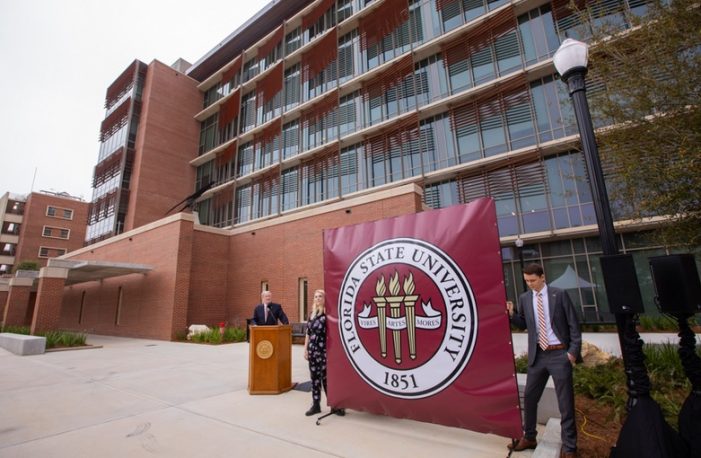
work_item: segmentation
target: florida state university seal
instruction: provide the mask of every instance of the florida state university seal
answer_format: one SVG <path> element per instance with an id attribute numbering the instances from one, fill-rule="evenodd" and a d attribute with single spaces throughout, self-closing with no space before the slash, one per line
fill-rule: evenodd
<path id="1" fill-rule="evenodd" d="M 476 306 L 473 293 L 468 281 L 453 259 L 435 245 L 414 238 L 396 238 L 378 243 L 355 258 L 348 267 L 341 286 L 338 305 L 339 315 L 339 331 L 345 352 L 357 373 L 373 388 L 389 396 L 407 399 L 417 399 L 434 395 L 450 385 L 467 366 L 474 348 L 478 330 Z"/>

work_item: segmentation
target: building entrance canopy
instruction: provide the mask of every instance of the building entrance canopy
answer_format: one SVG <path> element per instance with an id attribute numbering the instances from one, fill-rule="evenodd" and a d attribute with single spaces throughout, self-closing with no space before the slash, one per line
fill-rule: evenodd
<path id="1" fill-rule="evenodd" d="M 153 270 L 153 266 L 140 264 L 95 260 L 73 260 L 51 259 L 47 262 L 47 267 L 60 268 L 68 269 L 65 285 L 69 285 L 135 273 L 145 273 Z"/>

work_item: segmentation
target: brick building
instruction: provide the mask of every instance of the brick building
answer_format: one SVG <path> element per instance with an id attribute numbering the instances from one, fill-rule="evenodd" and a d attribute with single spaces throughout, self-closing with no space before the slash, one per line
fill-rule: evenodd
<path id="1" fill-rule="evenodd" d="M 49 259 L 55 258 L 82 247 L 85 239 L 85 223 L 87 216 L 88 203 L 66 194 L 41 191 L 23 195 L 5 193 L 0 200 L 0 223 L 2 227 L 0 234 L 0 274 L 9 277 L 21 262 L 35 262 L 39 268 L 46 266 Z M 21 303 L 26 300 L 16 318 L 9 319 L 12 324 L 23 324 L 18 321 L 26 322 L 31 314 L 36 289 L 30 286 L 22 295 Z M 5 307 L 9 290 L 10 278 L 5 278 L 0 280 L 0 320 L 6 322 Z M 27 278 L 17 281 L 27 283 Z"/>
<path id="2" fill-rule="evenodd" d="M 324 229 L 439 208 L 489 195 L 496 203 L 507 296 L 513 300 L 522 289 L 520 264 L 534 260 L 545 265 L 550 283 L 568 290 L 585 322 L 611 321 L 599 261 L 601 251 L 593 204 L 570 101 L 552 65 L 552 56 L 565 37 L 586 38 L 586 31 L 566 0 L 483 0 L 468 2 L 433 0 L 288 0 L 272 2 L 193 65 L 134 62 L 108 89 L 87 234 L 88 245 L 51 262 L 39 279 L 49 286 L 44 296 L 40 284 L 33 327 L 58 327 L 104 333 L 170 339 L 193 323 L 244 323 L 263 288 L 269 288 L 294 322 L 305 319 L 309 291 L 322 287 L 322 235 Z M 614 202 L 615 225 L 622 252 L 633 253 L 647 309 L 655 311 L 647 257 L 669 252 L 666 247 L 651 246 L 640 234 L 651 228 L 623 218 Z M 600 14 L 625 21 L 645 11 L 645 4 L 614 0 Z M 166 215 L 172 207 L 194 207 L 197 213 Z"/>

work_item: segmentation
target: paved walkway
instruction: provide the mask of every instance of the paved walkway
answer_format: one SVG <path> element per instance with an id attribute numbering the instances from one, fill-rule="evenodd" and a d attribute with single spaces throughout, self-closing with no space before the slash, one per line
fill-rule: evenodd
<path id="1" fill-rule="evenodd" d="M 0 348 L 0 457 L 144 457 L 149 456 L 182 457 L 202 456 L 215 457 L 316 457 L 329 456 L 352 457 L 507 457 L 505 438 L 460 429 L 351 411 L 344 417 L 329 416 L 320 426 L 303 414 L 310 404 L 310 393 L 295 391 L 276 396 L 250 396 L 247 391 L 248 343 L 214 346 L 90 335 L 87 342 L 102 348 L 52 352 L 41 355 L 20 357 Z M 310 379 L 300 345 L 293 347 L 293 381 L 302 382 Z M 514 334 L 514 347 L 516 355 L 525 352 L 525 335 Z M 542 455 L 525 452 L 517 454 L 519 458 Z"/>

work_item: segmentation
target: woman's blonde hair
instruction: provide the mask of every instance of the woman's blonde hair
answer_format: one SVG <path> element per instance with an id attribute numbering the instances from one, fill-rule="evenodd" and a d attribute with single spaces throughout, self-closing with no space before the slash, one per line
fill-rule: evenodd
<path id="1" fill-rule="evenodd" d="M 312 306 L 312 310 L 310 318 L 312 319 L 321 314 L 325 314 L 325 291 L 321 289 L 314 290 L 314 295 L 319 293 L 323 296 L 322 301 L 318 304 L 313 298 Z"/>

